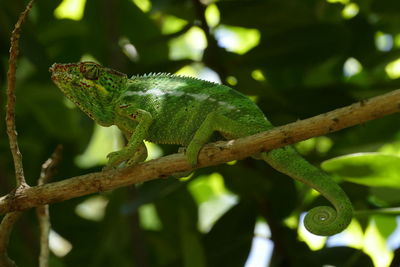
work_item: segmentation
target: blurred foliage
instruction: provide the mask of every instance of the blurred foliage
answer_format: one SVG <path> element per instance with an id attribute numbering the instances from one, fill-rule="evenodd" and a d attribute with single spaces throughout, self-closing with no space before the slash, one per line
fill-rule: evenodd
<path id="1" fill-rule="evenodd" d="M 194 0 L 38 0 L 23 28 L 17 75 L 17 126 L 28 184 L 35 184 L 42 164 L 60 142 L 66 147 L 55 181 L 100 169 L 108 152 L 121 145 L 120 133 L 95 127 L 93 122 L 64 98 L 51 81 L 47 69 L 55 62 L 75 62 L 85 59 L 94 60 L 130 75 L 151 72 L 166 72 L 195 75 L 230 85 L 252 98 L 276 126 L 322 113 L 368 97 L 381 94 L 400 87 L 400 2 L 396 0 L 234 0 L 217 2 Z M 344 233 L 328 238 L 318 238 L 306 232 L 299 220 L 307 210 L 325 201 L 314 192 L 256 160 L 246 160 L 200 170 L 188 177 L 163 179 L 94 196 L 87 196 L 51 205 L 52 234 L 51 239 L 51 266 L 248 266 L 390 266 L 398 266 L 400 239 L 395 215 L 375 215 L 371 212 L 356 218 Z M 400 177 L 400 116 L 393 115 L 372 122 L 298 144 L 299 152 L 316 165 L 327 160 L 322 166 L 339 181 L 358 210 L 399 207 L 400 203 L 399 181 Z M 37 266 L 38 248 L 38 228 L 34 213 L 28 210 L 17 224 L 10 243 L 9 253 L 19 266 Z M 19 14 L 27 2 L 23 0 L 0 0 L 0 106 L 5 107 L 5 82 L 10 34 Z M 0 190 L 4 195 L 14 187 L 13 166 L 4 127 L 0 127 Z M 151 157 L 176 152 L 176 147 L 150 145 Z M 0 118 L 4 118 L 4 108 L 0 108 Z"/>

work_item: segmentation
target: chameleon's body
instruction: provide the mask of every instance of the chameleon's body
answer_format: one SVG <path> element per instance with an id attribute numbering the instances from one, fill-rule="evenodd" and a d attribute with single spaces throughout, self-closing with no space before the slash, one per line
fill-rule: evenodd
<path id="1" fill-rule="evenodd" d="M 196 165 L 198 153 L 202 146 L 211 139 L 231 139 L 250 135 L 267 130 L 273 127 L 258 107 L 244 95 L 226 86 L 193 78 L 162 74 L 135 76 L 129 79 L 126 75 L 91 62 L 84 62 L 73 64 L 55 64 L 50 68 L 53 80 L 66 96 L 76 104 L 90 117 L 103 126 L 117 125 L 130 140 L 122 150 L 109 154 L 109 167 L 114 167 L 125 161 L 132 164 L 145 160 L 147 154 L 143 141 L 147 140 L 158 144 L 176 144 L 186 146 L 187 159 L 192 165 Z M 348 226 L 352 216 L 352 206 L 345 193 L 329 176 L 303 159 L 290 146 L 261 153 L 261 158 L 278 170 L 314 188 L 327 198 L 336 207 L 318 207 L 311 210 L 305 218 L 305 226 L 310 232 L 320 235 L 331 235 L 340 232 Z"/>

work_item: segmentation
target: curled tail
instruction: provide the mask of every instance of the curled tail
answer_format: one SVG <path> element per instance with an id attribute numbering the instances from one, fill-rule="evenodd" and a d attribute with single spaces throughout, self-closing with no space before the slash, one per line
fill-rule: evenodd
<path id="1" fill-rule="evenodd" d="M 331 202 L 334 207 L 324 206 L 316 207 L 310 210 L 305 217 L 304 224 L 307 230 L 316 235 L 328 236 L 336 234 L 344 230 L 349 224 L 352 218 L 353 211 L 352 204 L 343 190 L 333 181 L 331 177 L 319 169 L 309 163 L 304 159 L 291 147 L 284 147 L 266 153 L 262 153 L 261 157 L 275 169 L 315 189 Z"/>

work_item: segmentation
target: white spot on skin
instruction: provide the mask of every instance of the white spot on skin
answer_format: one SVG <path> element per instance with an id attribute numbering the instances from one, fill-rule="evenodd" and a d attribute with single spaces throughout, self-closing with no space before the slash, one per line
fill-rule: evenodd
<path id="1" fill-rule="evenodd" d="M 163 95 L 167 94 L 158 88 L 152 88 L 145 93 L 156 96 L 165 96 Z"/>
<path id="2" fill-rule="evenodd" d="M 143 96 L 149 96 L 164 97 L 168 95 L 176 96 L 179 97 L 185 94 L 184 92 L 178 91 L 168 91 L 162 90 L 158 88 L 151 88 L 151 89 L 144 91 L 128 91 L 124 93 L 124 96 L 130 96 L 134 95 Z"/>
<path id="3" fill-rule="evenodd" d="M 218 101 L 218 103 L 221 107 L 222 106 L 227 109 L 232 110 L 236 109 L 236 107 L 226 102 L 220 101 Z"/>
<path id="4" fill-rule="evenodd" d="M 162 90 L 161 90 L 158 88 L 152 88 L 146 91 L 128 91 L 123 94 L 126 96 L 130 96 L 135 95 L 144 96 L 148 95 L 155 96 L 163 96 L 167 94 L 167 93 Z"/>
<path id="5" fill-rule="evenodd" d="M 198 102 L 202 102 L 207 100 L 210 101 L 214 102 L 216 101 L 218 105 L 227 109 L 232 110 L 236 109 L 236 107 L 226 102 L 220 101 L 218 101 L 215 99 L 206 94 L 197 93 L 187 93 L 180 91 L 173 90 L 169 91 L 162 90 L 158 88 L 151 88 L 151 89 L 144 91 L 128 91 L 124 93 L 124 96 L 130 96 L 134 95 L 143 96 L 154 96 L 159 98 L 163 98 L 167 96 L 176 96 L 174 97 L 188 96 L 194 99 Z"/>
<path id="6" fill-rule="evenodd" d="M 193 98 L 198 101 L 200 101 L 200 102 L 205 100 L 209 98 L 209 95 L 203 94 L 187 93 L 189 94 L 185 94 Z"/>

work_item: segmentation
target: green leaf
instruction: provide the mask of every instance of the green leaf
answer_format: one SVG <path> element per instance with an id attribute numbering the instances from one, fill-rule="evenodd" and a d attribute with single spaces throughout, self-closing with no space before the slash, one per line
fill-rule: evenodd
<path id="1" fill-rule="evenodd" d="M 374 266 L 373 262 L 369 256 L 361 251 L 353 248 L 347 247 L 330 247 L 332 248 L 327 248 L 316 252 L 316 256 L 319 260 L 320 266 L 359 266 L 370 267 Z"/>
<path id="2" fill-rule="evenodd" d="M 322 169 L 344 180 L 362 185 L 378 187 L 385 187 L 383 186 L 400 188 L 400 157 L 398 156 L 387 154 L 376 152 L 378 153 L 360 153 L 352 154 L 331 159 L 326 161 L 321 164 Z"/>
<path id="3" fill-rule="evenodd" d="M 388 216 L 376 215 L 373 217 L 377 228 L 379 232 L 385 240 L 386 239 L 393 233 L 397 226 L 397 220 L 395 216 Z"/>
<path id="4" fill-rule="evenodd" d="M 396 206 L 400 205 L 400 190 L 399 188 L 385 187 L 373 187 L 371 188 L 370 189 L 370 193 L 376 198 L 381 201 L 384 201 L 384 204 L 388 206 Z"/>
<path id="5" fill-rule="evenodd" d="M 206 236 L 204 241 L 207 254 L 208 266 L 228 266 L 232 267 L 239 266 L 243 266 L 247 258 L 252 242 L 256 216 L 254 208 L 250 203 L 243 203 L 243 202 L 236 205 L 221 217 Z"/>

